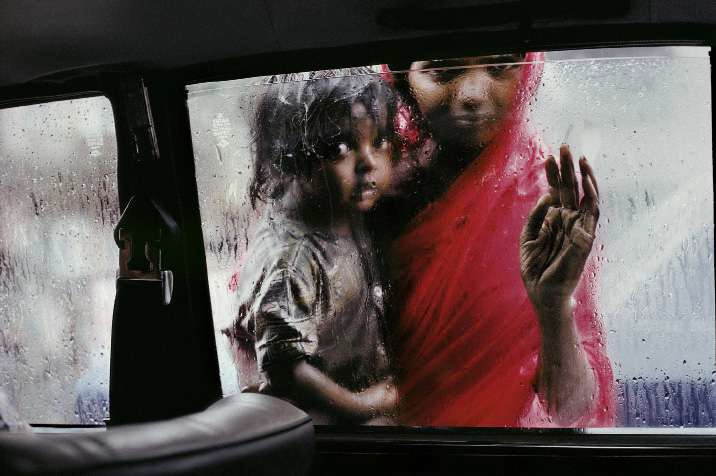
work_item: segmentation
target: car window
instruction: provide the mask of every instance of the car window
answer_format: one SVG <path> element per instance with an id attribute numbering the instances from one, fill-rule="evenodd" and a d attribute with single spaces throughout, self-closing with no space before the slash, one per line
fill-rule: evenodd
<path id="1" fill-rule="evenodd" d="M 118 253 L 111 234 L 118 215 L 116 163 L 117 149 L 111 104 L 106 97 L 90 97 L 0 109 L 0 196 L 3 202 L 0 214 L 0 386 L 27 422 L 45 424 L 101 424 L 108 415 L 108 387 L 111 321 Z"/>
<path id="2" fill-rule="evenodd" d="M 652 47 L 517 54 L 421 61 L 188 85 L 188 99 L 213 313 L 224 394 L 257 390 L 287 397 L 309 411 L 320 425 L 351 423 L 426 426 L 710 427 L 716 425 L 714 306 L 712 139 L 709 48 Z"/>

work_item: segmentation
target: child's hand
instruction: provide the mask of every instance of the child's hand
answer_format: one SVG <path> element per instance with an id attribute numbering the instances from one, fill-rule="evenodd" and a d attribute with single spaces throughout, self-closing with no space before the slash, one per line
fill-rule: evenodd
<path id="1" fill-rule="evenodd" d="M 270 386 L 267 382 L 257 382 L 241 387 L 240 393 L 258 393 L 271 394 L 272 390 Z"/>
<path id="2" fill-rule="evenodd" d="M 362 406 L 368 409 L 372 417 L 394 413 L 398 398 L 396 387 L 391 379 L 386 379 L 371 386 L 357 395 L 361 401 Z"/>
<path id="3" fill-rule="evenodd" d="M 579 162 L 582 179 L 583 198 L 579 202 L 579 191 L 571 154 L 567 145 L 560 147 L 560 167 L 552 155 L 547 158 L 545 168 L 550 189 L 548 194 L 541 197 L 529 216 L 521 234 L 520 243 L 521 275 L 527 290 L 528 295 L 540 318 L 550 315 L 566 315 L 560 311 L 565 309 L 582 273 L 593 243 L 599 214 L 597 185 L 593 172 L 586 159 L 582 157 Z"/>
<path id="4" fill-rule="evenodd" d="M 260 391 L 260 384 L 258 383 L 255 383 L 245 386 L 240 389 L 240 393 L 259 393 Z"/>
<path id="5" fill-rule="evenodd" d="M 397 391 L 392 379 L 385 379 L 360 392 L 353 392 L 343 387 L 328 377 L 303 359 L 296 362 L 292 368 L 274 368 L 269 376 L 269 385 L 274 389 L 271 393 L 279 397 L 288 398 L 304 409 L 316 409 L 334 416 L 339 416 L 344 419 L 358 423 L 364 423 L 379 416 L 394 413 L 397 400 Z"/>

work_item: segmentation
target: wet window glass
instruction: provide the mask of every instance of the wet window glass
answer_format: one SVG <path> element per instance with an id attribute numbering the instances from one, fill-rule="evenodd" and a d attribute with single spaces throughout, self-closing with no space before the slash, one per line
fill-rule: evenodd
<path id="1" fill-rule="evenodd" d="M 224 394 L 248 391 L 276 394 L 307 410 L 319 424 L 505 427 L 716 427 L 716 400 L 710 66 L 707 48 L 661 47 L 516 54 L 422 61 L 189 85 L 189 106 L 213 312 Z"/>
<path id="2" fill-rule="evenodd" d="M 102 424 L 108 413 L 109 351 L 117 251 L 111 234 L 118 217 L 116 162 L 117 149 L 112 111 L 109 101 L 103 96 L 0 109 L 0 197 L 2 201 L 0 225 L 0 388 L 25 421 L 44 424 Z"/>

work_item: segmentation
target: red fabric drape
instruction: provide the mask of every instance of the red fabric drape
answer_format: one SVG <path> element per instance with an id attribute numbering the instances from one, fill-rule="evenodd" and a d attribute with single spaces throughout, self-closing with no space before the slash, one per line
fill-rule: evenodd
<path id="1" fill-rule="evenodd" d="M 542 73 L 542 54 L 530 52 L 522 69 L 515 107 L 496 138 L 449 188 L 441 199 L 422 211 L 392 247 L 392 269 L 395 273 L 393 287 L 398 313 L 393 325 L 396 334 L 398 381 L 401 398 L 401 417 L 404 424 L 434 426 L 552 426 L 535 392 L 541 338 L 537 320 L 520 277 L 518 239 L 528 213 L 547 188 L 540 145 L 527 131 L 525 116 Z M 606 355 L 595 299 L 596 261 L 592 256 L 574 296 L 576 324 L 599 387 L 594 412 L 583 417 L 575 426 L 611 426 L 614 421 L 613 382 L 611 367 Z"/>

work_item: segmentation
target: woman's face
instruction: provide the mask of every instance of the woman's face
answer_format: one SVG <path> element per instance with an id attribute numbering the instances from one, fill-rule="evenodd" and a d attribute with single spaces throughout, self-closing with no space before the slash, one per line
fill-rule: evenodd
<path id="1" fill-rule="evenodd" d="M 502 121 L 511 109 L 516 96 L 520 73 L 520 65 L 514 63 L 524 60 L 522 55 L 502 55 L 468 58 L 453 60 L 423 61 L 413 62 L 407 79 L 422 115 L 427 121 L 431 131 L 439 144 L 464 150 L 478 152 L 495 137 L 501 126 Z"/>

